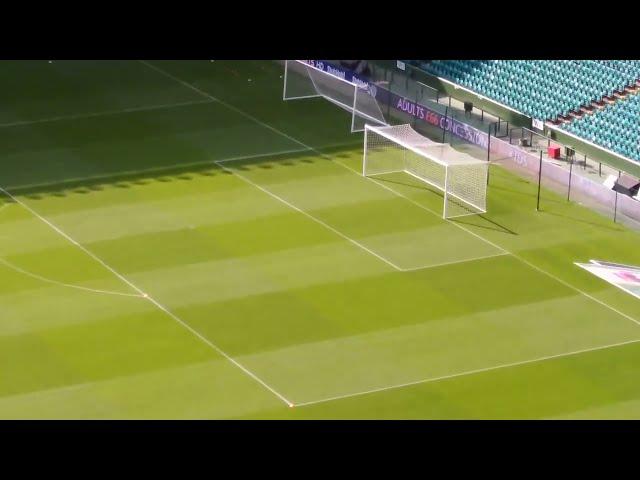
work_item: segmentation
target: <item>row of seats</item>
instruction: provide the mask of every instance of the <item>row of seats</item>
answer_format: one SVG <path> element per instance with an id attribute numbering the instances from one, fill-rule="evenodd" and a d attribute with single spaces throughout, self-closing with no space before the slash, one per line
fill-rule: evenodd
<path id="1" fill-rule="evenodd" d="M 621 91 L 627 86 L 634 85 L 640 77 L 640 61 L 630 60 L 611 60 L 605 61 L 583 60 L 579 61 L 559 60 L 438 60 L 430 61 L 410 60 L 409 62 L 434 75 L 445 78 L 506 105 L 526 115 L 539 119 L 555 119 L 605 96 L 611 96 L 616 91 Z"/>
<path id="2" fill-rule="evenodd" d="M 633 95 L 628 98 L 607 106 L 602 110 L 598 110 L 594 113 L 572 121 L 562 126 L 562 128 L 572 133 L 636 161 L 640 161 L 640 95 Z"/>
<path id="3" fill-rule="evenodd" d="M 633 75 L 638 61 L 632 60 L 600 60 L 596 62 L 608 67 L 612 69 L 617 70 L 628 75 L 630 74 Z"/>

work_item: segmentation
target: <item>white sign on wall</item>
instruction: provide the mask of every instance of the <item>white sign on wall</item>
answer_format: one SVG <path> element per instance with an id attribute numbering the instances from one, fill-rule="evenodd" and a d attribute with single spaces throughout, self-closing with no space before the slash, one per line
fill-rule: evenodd
<path id="1" fill-rule="evenodd" d="M 397 68 L 404 71 L 405 69 L 405 63 L 399 60 L 397 60 Z"/>
<path id="2" fill-rule="evenodd" d="M 536 118 L 532 119 L 532 124 L 533 128 L 543 131 L 544 129 L 544 122 L 543 120 L 535 119 Z"/>

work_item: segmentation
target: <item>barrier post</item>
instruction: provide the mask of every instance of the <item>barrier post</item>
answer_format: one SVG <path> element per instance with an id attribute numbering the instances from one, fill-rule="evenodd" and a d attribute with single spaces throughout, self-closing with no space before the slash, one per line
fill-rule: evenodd
<path id="1" fill-rule="evenodd" d="M 448 114 L 449 107 L 446 107 L 445 110 L 445 114 L 443 130 L 443 136 L 442 143 L 445 143 L 446 139 L 446 129 Z"/>
<path id="2" fill-rule="evenodd" d="M 488 132 L 488 139 L 487 158 L 488 163 L 490 160 L 490 153 L 491 135 L 491 125 L 489 125 Z"/>
<path id="3" fill-rule="evenodd" d="M 539 160 L 539 166 L 538 181 L 537 198 L 537 202 L 536 211 L 539 211 L 540 203 L 540 199 L 541 181 L 542 161 L 543 156 L 542 151 L 540 151 Z"/>
<path id="4" fill-rule="evenodd" d="M 489 125 L 488 132 L 487 154 L 487 160 L 488 164 L 487 171 L 487 186 L 489 185 L 490 169 L 490 158 L 491 138 L 491 125 Z"/>
<path id="5" fill-rule="evenodd" d="M 416 107 L 416 109 L 419 102 L 419 96 L 418 89 L 419 87 L 417 83 L 415 84 L 414 101 L 414 107 Z M 415 126 L 417 119 L 416 111 L 415 109 L 413 115 L 412 113 L 411 126 L 415 128 Z M 409 92 L 406 93 L 409 94 Z"/>
<path id="6" fill-rule="evenodd" d="M 387 103 L 387 121 L 390 121 L 390 110 L 392 101 L 391 100 L 393 97 L 393 91 L 394 71 L 390 69 L 390 78 L 388 82 L 389 100 Z M 385 75 L 385 80 L 386 78 L 386 73 Z"/>
<path id="7" fill-rule="evenodd" d="M 570 162 L 570 169 L 569 173 L 568 186 L 567 201 L 570 201 L 570 197 L 571 187 L 572 177 L 573 159 L 571 159 Z"/>

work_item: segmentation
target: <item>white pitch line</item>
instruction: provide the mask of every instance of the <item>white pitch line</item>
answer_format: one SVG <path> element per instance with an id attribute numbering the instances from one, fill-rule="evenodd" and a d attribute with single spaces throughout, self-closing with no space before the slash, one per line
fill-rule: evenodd
<path id="1" fill-rule="evenodd" d="M 580 354 L 598 351 L 632 344 L 639 343 L 640 339 L 633 340 L 573 351 L 560 354 L 545 356 L 533 359 L 499 365 L 478 369 L 470 370 L 454 374 L 435 377 L 394 385 L 382 387 L 374 389 L 320 399 L 307 402 L 295 403 L 296 408 L 345 399 L 360 396 L 417 385 L 429 383 L 486 372 L 542 362 L 565 357 L 575 356 Z"/>
<path id="2" fill-rule="evenodd" d="M 268 390 L 286 404 L 291 407 L 293 404 L 285 397 L 251 371 L 229 355 L 219 347 L 194 329 L 166 307 L 142 290 L 96 255 L 51 222 L 42 216 L 26 204 L 0 186 L 0 191 L 19 204 L 33 215 L 38 218 L 59 234 L 96 261 L 154 305 L 161 310 L 186 329 L 241 370 L 247 375 Z"/>
<path id="3" fill-rule="evenodd" d="M 0 263 L 6 266 L 6 267 L 24 275 L 46 283 L 68 288 L 84 291 L 92 293 L 119 296 L 143 298 L 143 295 L 135 293 L 128 293 L 82 287 L 78 285 L 70 284 L 50 279 L 23 269 L 1 257 L 0 258 Z"/>
<path id="4" fill-rule="evenodd" d="M 428 265 L 419 267 L 403 268 L 402 271 L 405 272 L 424 270 L 446 266 L 455 265 L 457 264 L 473 262 L 485 259 L 493 258 L 503 256 L 509 256 L 509 253 L 504 252 L 500 253 L 482 256 L 467 259 L 457 260 Z"/>
<path id="5" fill-rule="evenodd" d="M 24 190 L 52 187 L 62 187 L 66 184 L 77 183 L 99 180 L 117 179 L 121 177 L 157 173 L 196 166 L 209 165 L 214 165 L 217 160 L 204 160 L 200 161 L 163 166 L 148 168 L 149 169 L 128 170 L 110 174 L 104 174 L 82 177 L 63 179 L 59 181 L 24 185 L 10 186 L 3 187 L 8 191 L 17 192 Z M 296 153 L 302 153 L 310 150 L 306 148 L 301 148 L 249 155 L 230 157 L 216 162 L 226 162 L 246 160 L 273 156 L 277 156 Z"/>
<path id="6" fill-rule="evenodd" d="M 234 162 L 259 158 L 270 157 L 275 157 L 288 154 L 298 153 L 302 153 L 310 151 L 308 148 L 303 148 L 297 149 L 284 150 L 267 153 L 263 153 L 251 155 L 231 157 L 225 159 L 217 160 L 213 160 L 212 163 L 218 164 L 223 163 Z"/>
<path id="7" fill-rule="evenodd" d="M 377 258 L 398 271 L 402 271 L 402 269 L 390 261 L 343 233 L 314 216 L 289 202 L 276 194 L 257 184 L 246 177 L 240 174 L 236 171 L 220 164 L 219 166 L 225 170 L 233 174 L 243 181 L 282 203 L 294 210 L 300 213 L 331 231 L 356 246 Z"/>
<path id="8" fill-rule="evenodd" d="M 168 77 L 190 89 L 199 93 L 205 97 L 218 102 L 241 115 L 295 143 L 300 145 L 324 157 L 362 177 L 361 173 L 342 163 L 329 155 L 325 154 L 319 150 L 304 143 L 230 104 L 216 98 L 192 85 L 145 61 L 140 61 L 150 68 Z M 566 282 L 553 274 L 542 269 L 533 264 L 516 254 L 502 247 L 457 223 L 448 219 L 443 219 L 446 221 L 484 242 L 489 244 L 501 251 L 511 255 L 523 263 L 553 279 L 573 290 L 610 310 L 635 323 L 640 325 L 640 321 L 622 312 L 608 304 L 590 295 L 578 288 Z M 439 214 L 404 195 L 372 178 L 363 177 L 392 192 L 396 195 L 405 199 L 440 218 L 442 218 Z"/>
<path id="9" fill-rule="evenodd" d="M 136 107 L 118 110 L 84 113 L 33 120 L 20 121 L 0 124 L 0 128 L 4 128 L 35 125 L 38 124 L 72 120 L 116 115 L 130 113 L 175 108 L 194 105 L 213 103 L 213 100 L 199 100 L 168 104 L 164 104 L 141 107 Z"/>
<path id="10" fill-rule="evenodd" d="M 193 91 L 194 91 L 202 96 L 210 99 L 210 100 L 224 104 L 223 102 L 193 85 L 186 82 L 174 76 L 162 69 L 144 60 L 138 60 L 143 64 L 149 68 L 156 71 L 164 76 L 169 78 L 176 82 Z"/>

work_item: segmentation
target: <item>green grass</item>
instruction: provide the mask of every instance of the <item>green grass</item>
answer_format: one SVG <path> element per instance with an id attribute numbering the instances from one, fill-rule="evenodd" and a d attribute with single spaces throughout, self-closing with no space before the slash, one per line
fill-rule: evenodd
<path id="1" fill-rule="evenodd" d="M 0 88 L 13 93 L 0 109 L 0 186 L 8 190 L 0 206 L 0 418 L 640 418 L 640 319 L 638 301 L 573 265 L 594 258 L 640 265 L 639 234 L 544 190 L 541 213 L 534 210 L 536 186 L 497 167 L 492 167 L 488 214 L 445 222 L 438 216 L 443 198 L 407 176 L 391 175 L 372 181 L 359 175 L 363 136 L 349 134 L 349 116 L 321 99 L 281 102 L 281 68 L 273 62 L 151 62 L 164 71 L 225 103 L 220 103 L 139 62 L 1 62 Z M 219 165 L 214 161 L 251 156 Z"/>

